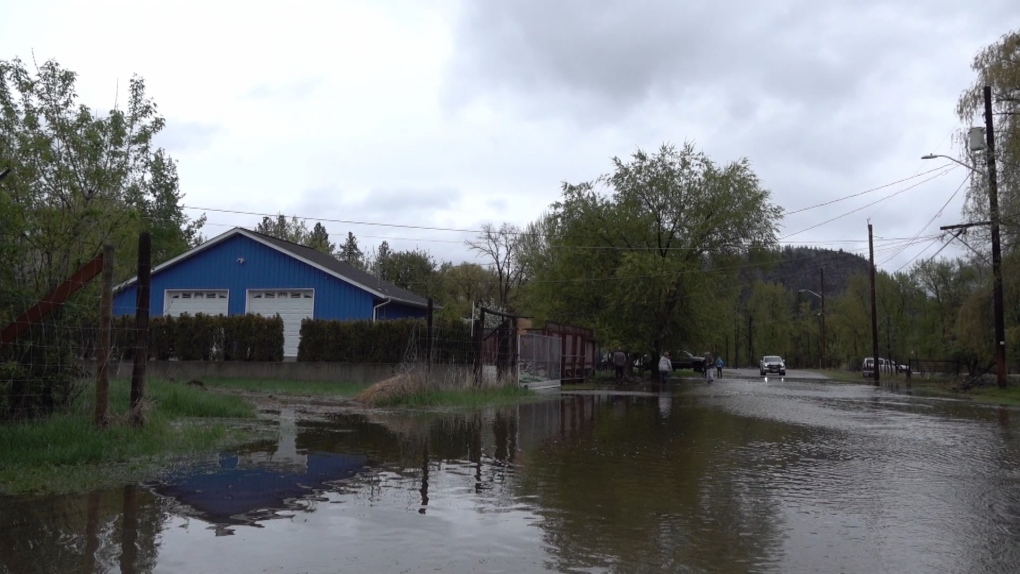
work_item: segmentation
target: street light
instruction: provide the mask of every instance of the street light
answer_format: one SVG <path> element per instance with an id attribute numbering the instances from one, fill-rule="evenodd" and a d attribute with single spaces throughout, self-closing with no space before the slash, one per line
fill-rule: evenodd
<path id="1" fill-rule="evenodd" d="M 1004 308 L 1001 263 L 999 207 L 997 193 L 997 175 L 995 157 L 995 142 L 992 109 L 991 86 L 984 86 L 983 90 L 985 125 L 984 129 L 985 145 L 980 145 L 980 128 L 971 128 L 971 148 L 975 150 L 983 149 L 987 164 L 987 172 L 983 172 L 974 167 L 947 156 L 928 154 L 921 159 L 928 159 L 939 157 L 947 158 L 988 178 L 989 207 L 991 238 L 993 282 L 993 307 L 994 305 L 996 372 L 997 384 L 1001 389 L 1007 386 L 1005 346 Z"/>
<path id="2" fill-rule="evenodd" d="M 949 160 L 954 162 L 982 176 L 986 175 L 985 172 L 975 167 L 958 160 L 950 156 L 939 154 L 929 154 L 921 157 L 922 160 L 927 160 L 940 158 Z"/>
<path id="3" fill-rule="evenodd" d="M 800 289 L 797 293 L 807 293 L 812 295 L 821 300 L 821 311 L 819 315 L 821 319 L 821 354 L 820 361 L 821 369 L 825 367 L 826 348 L 825 337 L 825 300 L 824 295 L 821 295 L 809 289 Z M 824 287 L 824 280 L 823 282 L 823 289 Z"/>

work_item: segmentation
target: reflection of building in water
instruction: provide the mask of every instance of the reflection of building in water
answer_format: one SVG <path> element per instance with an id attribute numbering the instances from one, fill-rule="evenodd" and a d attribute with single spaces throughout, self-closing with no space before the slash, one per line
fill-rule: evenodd
<path id="1" fill-rule="evenodd" d="M 297 445 L 298 428 L 294 408 L 285 406 L 281 408 L 279 420 L 279 437 L 275 452 L 260 451 L 238 454 L 237 466 L 243 468 L 252 467 L 270 467 L 282 469 L 289 469 L 295 472 L 304 471 L 307 467 L 307 454 L 298 452 Z"/>
<path id="2" fill-rule="evenodd" d="M 169 480 L 153 488 L 157 493 L 172 498 L 193 510 L 199 517 L 218 524 L 253 524 L 257 521 L 275 517 L 278 510 L 299 508 L 294 502 L 311 496 L 332 482 L 348 478 L 363 470 L 367 464 L 367 457 L 360 455 L 348 455 L 325 452 L 299 452 L 296 446 L 298 430 L 292 409 L 285 409 L 281 416 L 279 441 L 274 450 L 257 451 L 241 454 L 228 453 L 221 455 L 217 467 L 197 469 Z"/>

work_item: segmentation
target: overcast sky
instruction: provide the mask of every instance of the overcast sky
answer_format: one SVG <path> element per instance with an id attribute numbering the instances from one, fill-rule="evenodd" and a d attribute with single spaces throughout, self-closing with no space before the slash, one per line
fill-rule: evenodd
<path id="1" fill-rule="evenodd" d="M 236 211 L 322 218 L 335 241 L 353 231 L 365 249 L 388 237 L 393 249 L 423 248 L 448 261 L 473 260 L 463 242 L 474 233 L 347 223 L 362 222 L 472 230 L 487 222 L 526 225 L 559 198 L 561 181 L 587 181 L 611 169 L 610 158 L 689 139 L 719 163 L 746 157 L 784 211 L 782 243 L 837 248 L 867 254 L 867 220 L 874 224 L 877 263 L 892 272 L 939 250 L 938 227 L 961 222 L 966 169 L 941 170 L 819 208 L 808 208 L 902 180 L 951 163 L 918 159 L 927 152 L 957 156 L 955 100 L 975 78 L 969 67 L 974 54 L 1020 24 L 1017 0 L 988 0 L 978 3 L 942 0 L 804 0 L 681 2 L 665 0 L 413 0 L 253 2 L 76 0 L 5 2 L 0 17 L 0 58 L 54 59 L 79 74 L 79 94 L 87 104 L 109 111 L 132 74 L 141 75 L 168 124 L 159 141 L 177 159 L 186 206 Z M 260 216 L 195 209 L 189 215 L 208 214 L 205 236 L 214 236 L 234 226 L 254 227 Z"/>

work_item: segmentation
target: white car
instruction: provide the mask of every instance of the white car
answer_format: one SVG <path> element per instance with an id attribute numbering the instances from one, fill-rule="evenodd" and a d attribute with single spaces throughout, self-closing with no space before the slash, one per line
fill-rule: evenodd
<path id="1" fill-rule="evenodd" d="M 786 375 L 785 361 L 779 356 L 764 356 L 760 363 L 760 374 L 764 376 L 770 373 L 776 373 L 782 376 Z"/>

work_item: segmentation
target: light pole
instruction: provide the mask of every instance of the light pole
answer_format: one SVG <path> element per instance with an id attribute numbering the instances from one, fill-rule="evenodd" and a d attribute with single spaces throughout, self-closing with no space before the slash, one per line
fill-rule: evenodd
<path id="1" fill-rule="evenodd" d="M 930 159 L 938 157 L 944 157 L 962 165 L 981 175 L 987 175 L 988 185 L 990 216 L 991 239 L 993 283 L 993 299 L 995 330 L 995 347 L 997 384 L 999 388 L 1006 388 L 1007 382 L 1005 346 L 1004 308 L 1001 263 L 999 211 L 997 193 L 997 174 L 995 156 L 994 127 L 992 113 L 991 90 L 990 85 L 983 88 L 985 123 L 985 146 L 984 151 L 987 163 L 987 173 L 947 156 L 928 154 L 921 159 Z"/>
<path id="2" fill-rule="evenodd" d="M 821 303 L 821 311 L 819 315 L 821 319 L 821 350 L 820 365 L 823 369 L 825 365 L 826 350 L 825 333 L 825 299 L 823 294 L 819 294 L 809 289 L 800 289 L 798 293 L 808 293 L 820 299 Z"/>
<path id="3" fill-rule="evenodd" d="M 975 167 L 954 158 L 950 156 L 939 154 L 928 154 L 921 157 L 922 160 L 938 159 L 939 158 L 946 159 L 956 163 L 982 176 L 986 175 L 985 172 Z"/>

